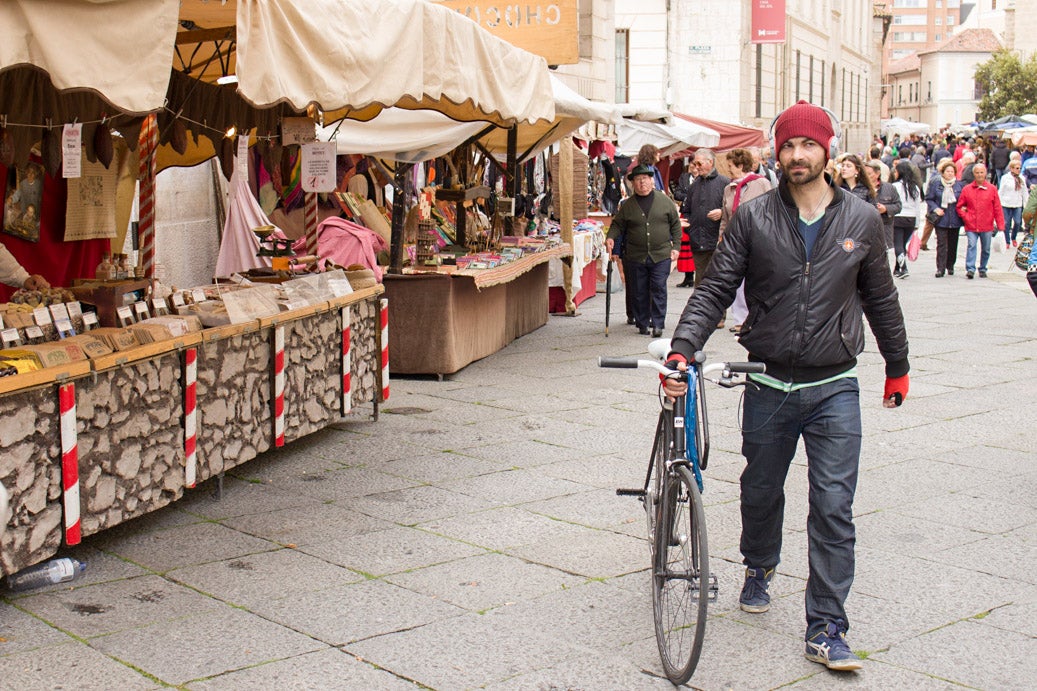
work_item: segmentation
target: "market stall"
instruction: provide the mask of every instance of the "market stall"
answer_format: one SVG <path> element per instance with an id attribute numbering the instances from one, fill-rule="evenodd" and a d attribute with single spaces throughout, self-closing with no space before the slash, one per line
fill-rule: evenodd
<path id="1" fill-rule="evenodd" d="M 293 268 L 270 277 L 274 285 L 239 283 L 170 292 L 154 280 L 152 189 L 157 168 L 219 157 L 228 174 L 239 146 L 228 132 L 250 132 L 272 162 L 282 148 L 278 128 L 286 115 L 371 117 L 385 107 L 436 108 L 459 120 L 484 120 L 504 125 L 553 118 L 545 62 L 499 40 L 448 9 L 415 0 L 381 0 L 365 3 L 267 1 L 263 3 L 144 0 L 39 3 L 17 0 L 0 7 L 0 110 L 19 116 L 3 122 L 3 165 L 26 165 L 32 145 L 42 146 L 39 164 L 53 181 L 69 160 L 59 143 L 64 125 L 85 124 L 78 149 L 107 168 L 112 161 L 110 130 L 117 127 L 130 154 L 118 160 L 140 183 L 140 261 L 136 268 L 103 260 L 93 271 L 78 267 L 50 279 L 61 286 L 86 278 L 79 301 L 64 295 L 30 311 L 11 310 L 26 322 L 3 330 L 12 336 L 0 379 L 0 481 L 10 490 L 12 518 L 0 544 L 0 569 L 7 574 L 49 557 L 58 547 L 175 501 L 188 487 L 323 427 L 362 403 L 377 404 L 388 396 L 388 310 L 383 285 L 353 288 L 350 275 L 290 291 Z M 104 314 L 87 310 L 87 295 L 95 308 L 104 297 L 114 309 Z M 505 334 L 530 328 L 528 319 L 516 315 Z M 95 28 L 115 24 L 133 29 L 116 36 Z M 393 80 L 354 79 L 358 75 L 383 74 L 389 65 Z M 116 293 L 136 278 L 145 287 Z M 452 41 L 421 41 L 421 37 L 445 35 Z"/>

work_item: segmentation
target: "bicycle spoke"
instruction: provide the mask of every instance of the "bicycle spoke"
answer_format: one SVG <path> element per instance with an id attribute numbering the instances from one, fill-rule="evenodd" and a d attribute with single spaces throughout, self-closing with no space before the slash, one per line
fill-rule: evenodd
<path id="1" fill-rule="evenodd" d="M 700 655 L 711 588 L 703 507 L 694 478 L 686 467 L 678 467 L 667 474 L 664 492 L 662 518 L 657 524 L 656 545 L 652 582 L 657 643 L 667 677 L 676 684 L 682 684 L 691 677 Z"/>

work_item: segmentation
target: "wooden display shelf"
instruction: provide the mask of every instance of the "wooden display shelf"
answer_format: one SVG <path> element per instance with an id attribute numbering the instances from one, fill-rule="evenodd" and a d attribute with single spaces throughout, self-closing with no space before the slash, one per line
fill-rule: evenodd
<path id="1" fill-rule="evenodd" d="M 436 190 L 436 199 L 456 203 L 455 222 L 455 244 L 462 246 L 466 244 L 466 220 L 465 208 L 468 202 L 481 198 L 488 198 L 492 191 L 488 186 L 478 186 L 461 190 L 446 189 L 440 188 Z"/>
<path id="2" fill-rule="evenodd" d="M 124 295 L 140 290 L 147 290 L 151 284 L 151 279 L 128 279 L 112 281 L 77 281 L 71 288 L 72 292 L 80 302 L 88 303 L 95 306 L 100 325 L 110 327 L 119 326 L 117 316 L 117 308 L 124 306 Z"/>

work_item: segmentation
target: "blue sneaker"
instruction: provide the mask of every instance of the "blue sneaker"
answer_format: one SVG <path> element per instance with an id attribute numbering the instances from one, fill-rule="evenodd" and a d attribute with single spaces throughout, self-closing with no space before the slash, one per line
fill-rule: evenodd
<path id="1" fill-rule="evenodd" d="M 850 671 L 859 670 L 862 666 L 862 662 L 858 656 L 851 651 L 845 640 L 845 632 L 837 623 L 829 622 L 824 630 L 817 632 L 806 640 L 805 656 L 808 660 L 825 665 L 829 669 L 839 671 Z"/>
<path id="2" fill-rule="evenodd" d="M 770 606 L 770 597 L 767 591 L 769 583 L 774 573 L 774 569 L 766 570 L 759 568 L 746 567 L 745 579 L 739 600 L 740 608 L 744 611 L 752 613 L 762 613 L 768 611 Z"/>

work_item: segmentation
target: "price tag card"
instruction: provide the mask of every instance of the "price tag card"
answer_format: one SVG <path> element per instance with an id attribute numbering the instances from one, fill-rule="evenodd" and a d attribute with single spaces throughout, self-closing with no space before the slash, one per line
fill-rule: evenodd
<path id="1" fill-rule="evenodd" d="M 134 303 L 133 307 L 138 321 L 150 318 L 150 313 L 148 305 L 145 301 L 139 301 Z"/>
<path id="2" fill-rule="evenodd" d="M 70 319 L 71 317 L 67 307 L 64 303 L 59 303 L 50 306 L 49 309 L 52 317 L 55 323 L 60 319 Z"/>
<path id="3" fill-rule="evenodd" d="M 73 320 L 77 318 L 82 317 L 83 314 L 81 304 L 79 301 L 73 301 L 65 304 L 69 317 Z"/>
<path id="4" fill-rule="evenodd" d="M 152 312 L 155 316 L 166 315 L 169 313 L 168 307 L 166 301 L 161 298 L 152 298 L 151 303 L 151 308 Z"/>
<path id="5" fill-rule="evenodd" d="M 184 300 L 183 293 L 178 291 L 178 292 L 172 294 L 172 298 L 173 306 L 177 308 L 186 306 Z"/>
<path id="6" fill-rule="evenodd" d="M 52 319 L 49 310 L 45 307 L 38 307 L 33 310 L 34 321 L 37 326 L 44 326 L 52 323 Z"/>
<path id="7" fill-rule="evenodd" d="M 70 336 L 74 336 L 75 332 L 70 319 L 66 317 L 63 317 L 55 319 L 55 325 L 59 338 L 63 339 Z"/>
<path id="8" fill-rule="evenodd" d="M 84 331 L 88 331 L 92 329 L 97 327 L 99 323 L 95 312 L 86 312 L 82 314 L 84 327 Z"/>
<path id="9" fill-rule="evenodd" d="M 192 297 L 194 302 L 198 303 L 206 301 L 206 297 L 204 289 L 200 288 L 193 288 L 192 291 Z"/>
<path id="10" fill-rule="evenodd" d="M 82 123 L 64 124 L 62 136 L 62 157 L 63 161 L 62 174 L 63 178 L 80 178 L 82 174 Z"/>
<path id="11" fill-rule="evenodd" d="M 0 331 L 4 330 L 5 327 L 4 322 L 2 316 L 0 316 Z"/>
<path id="12" fill-rule="evenodd" d="M 26 334 L 26 338 L 33 342 L 42 341 L 44 337 L 44 334 L 42 330 L 39 326 L 31 326 L 26 328 L 25 332 Z"/>
<path id="13" fill-rule="evenodd" d="M 17 328 L 11 327 L 13 328 L 7 328 L 0 331 L 0 338 L 2 340 L 5 347 L 20 346 L 21 344 L 21 338 Z"/>
<path id="14" fill-rule="evenodd" d="M 336 142 L 312 142 L 301 145 L 301 186 L 305 192 L 333 192 L 336 184 Z"/>
<path id="15" fill-rule="evenodd" d="M 131 325 L 134 323 L 133 314 L 129 306 L 122 306 L 117 309 L 117 315 L 120 326 L 126 327 Z"/>

